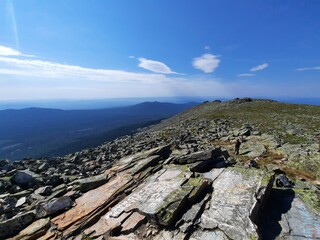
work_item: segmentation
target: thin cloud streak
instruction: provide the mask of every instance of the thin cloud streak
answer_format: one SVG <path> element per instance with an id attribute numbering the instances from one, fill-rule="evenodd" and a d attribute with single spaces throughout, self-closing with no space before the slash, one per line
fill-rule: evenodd
<path id="1" fill-rule="evenodd" d="M 257 66 L 250 69 L 251 72 L 260 71 L 268 67 L 270 65 L 267 63 L 263 63 L 265 64 L 261 64 Z"/>
<path id="2" fill-rule="evenodd" d="M 0 57 L 0 63 L 6 64 L 6 68 L 0 68 L 0 73 L 8 75 L 17 75 L 22 76 L 22 75 L 38 77 L 51 78 L 69 78 L 78 77 L 84 79 L 107 81 L 140 81 L 144 82 L 153 81 L 158 81 L 162 80 L 166 77 L 161 74 L 144 74 L 136 73 L 125 71 L 117 70 L 95 69 L 88 68 L 72 65 L 68 65 L 39 60 L 21 59 L 4 57 Z"/>
<path id="3" fill-rule="evenodd" d="M 315 66 L 317 67 L 309 67 L 301 68 L 297 68 L 296 71 L 301 71 L 316 70 L 320 70 L 320 66 Z"/>
<path id="4" fill-rule="evenodd" d="M 247 73 L 243 73 L 245 74 L 239 74 L 236 76 L 241 77 L 246 77 L 255 76 L 255 74 Z"/>

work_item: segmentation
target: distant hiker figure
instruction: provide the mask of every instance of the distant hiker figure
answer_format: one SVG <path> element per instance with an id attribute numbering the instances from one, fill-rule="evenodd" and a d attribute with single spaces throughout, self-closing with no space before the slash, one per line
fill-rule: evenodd
<path id="1" fill-rule="evenodd" d="M 238 155 L 239 155 L 240 145 L 241 147 L 241 142 L 238 138 L 235 144 L 235 154 Z"/>

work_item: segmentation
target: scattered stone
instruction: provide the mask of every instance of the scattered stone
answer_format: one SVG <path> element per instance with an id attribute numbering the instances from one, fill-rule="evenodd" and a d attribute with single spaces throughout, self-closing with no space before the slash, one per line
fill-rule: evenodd
<path id="1" fill-rule="evenodd" d="M 30 211 L 14 217 L 5 221 L 1 222 L 0 223 L 0 237 L 5 238 L 13 235 L 16 234 L 31 223 L 32 223 L 35 217 L 35 216 L 34 212 Z"/>
<path id="2" fill-rule="evenodd" d="M 70 197 L 66 196 L 56 199 L 53 199 L 48 202 L 37 206 L 36 209 L 36 214 L 38 218 L 40 218 L 55 214 L 61 211 L 61 210 L 65 210 L 71 208 L 73 203 Z"/>
<path id="3" fill-rule="evenodd" d="M 254 160 L 250 160 L 246 162 L 245 167 L 246 168 L 253 168 L 251 167 L 256 168 L 258 169 L 259 167 L 258 163 Z"/>
<path id="4" fill-rule="evenodd" d="M 17 185 L 23 189 L 26 189 L 34 187 L 36 184 L 37 183 L 36 180 L 29 172 L 25 171 L 26 172 L 21 171 L 17 171 L 10 180 L 12 184 L 16 184 Z"/>
<path id="5" fill-rule="evenodd" d="M 38 194 L 44 196 L 49 196 L 52 192 L 52 186 L 46 186 L 38 188 L 35 192 L 35 194 Z"/>
<path id="6" fill-rule="evenodd" d="M 82 193 L 84 193 L 88 191 L 96 188 L 106 183 L 108 180 L 107 176 L 105 174 L 101 174 L 101 175 L 91 177 L 79 180 L 78 180 L 74 183 L 78 183 L 80 184 L 79 188 Z"/>
<path id="7" fill-rule="evenodd" d="M 26 201 L 26 197 L 23 197 L 19 199 L 16 204 L 15 207 L 20 207 L 24 205 L 25 203 L 26 205 L 27 199 Z"/>
<path id="8" fill-rule="evenodd" d="M 44 235 L 46 233 L 50 226 L 50 218 L 43 218 L 45 219 L 40 219 L 36 221 L 31 224 L 26 228 L 21 231 L 20 232 L 14 239 L 25 240 L 34 240 L 38 239 Z"/>
<path id="9" fill-rule="evenodd" d="M 3 179 L 0 179 L 0 194 L 3 194 L 7 192 L 11 189 L 12 185 L 13 184 L 9 183 L 11 182 Z"/>

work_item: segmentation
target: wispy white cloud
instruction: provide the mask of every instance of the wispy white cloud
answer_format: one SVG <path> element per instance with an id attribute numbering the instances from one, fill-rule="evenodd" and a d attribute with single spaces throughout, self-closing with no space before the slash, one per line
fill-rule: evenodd
<path id="1" fill-rule="evenodd" d="M 18 51 L 8 47 L 2 46 L 0 44 L 0 56 L 20 56 L 29 57 L 33 57 L 33 55 L 22 54 L 22 53 Z"/>
<path id="2" fill-rule="evenodd" d="M 198 69 L 206 73 L 210 73 L 214 72 L 217 67 L 219 66 L 220 60 L 219 58 L 218 60 L 218 56 L 210 54 L 205 54 L 200 57 L 198 57 L 194 58 L 192 63 L 194 68 Z"/>
<path id="3" fill-rule="evenodd" d="M 18 51 L 14 50 L 14 49 L 3 46 L 0 46 L 0 56 L 20 56 L 23 54 Z"/>
<path id="4" fill-rule="evenodd" d="M 139 64 L 138 66 L 140 67 L 156 73 L 167 74 L 177 74 L 177 73 L 173 71 L 165 64 L 161 62 L 147 59 L 145 58 L 139 58 Z"/>
<path id="5" fill-rule="evenodd" d="M 255 76 L 255 74 L 247 73 L 243 73 L 245 74 L 239 74 L 236 76 L 242 77 L 246 77 Z"/>
<path id="6" fill-rule="evenodd" d="M 312 67 L 298 68 L 295 70 L 300 71 L 315 70 L 320 70 L 320 66 L 315 66 L 317 67 Z"/>
<path id="7" fill-rule="evenodd" d="M 125 71 L 118 70 L 98 69 L 87 68 L 79 66 L 56 63 L 47 61 L 28 59 L 21 59 L 5 57 L 0 57 L 0 74 L 5 75 L 30 76 L 46 78 L 54 78 L 58 79 L 67 78 L 72 78 L 77 77 L 77 78 L 93 80 L 110 81 L 146 81 L 159 80 L 164 79 L 164 75 L 158 74 L 143 74 Z"/>
<path id="8" fill-rule="evenodd" d="M 268 63 L 264 63 L 262 64 L 261 64 L 257 66 L 250 69 L 250 71 L 255 72 L 256 71 L 260 71 L 268 67 L 270 65 Z"/>
<path id="9" fill-rule="evenodd" d="M 211 47 L 209 46 L 205 46 L 204 49 L 208 51 L 211 51 Z"/>
<path id="10" fill-rule="evenodd" d="M 131 55 L 127 57 L 131 58 L 129 59 L 135 59 L 135 56 Z"/>

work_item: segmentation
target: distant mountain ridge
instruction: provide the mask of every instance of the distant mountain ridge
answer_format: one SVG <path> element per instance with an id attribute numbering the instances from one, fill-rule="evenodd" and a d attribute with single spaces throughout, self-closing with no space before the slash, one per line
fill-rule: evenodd
<path id="1" fill-rule="evenodd" d="M 151 123 L 174 115 L 195 105 L 197 103 L 175 104 L 171 103 L 149 102 L 145 102 L 132 106 L 92 110 L 67 110 L 40 108 L 29 108 L 18 110 L 4 110 L 0 111 L 0 158 L 18 159 L 25 157 L 33 157 L 59 155 L 79 150 L 85 147 L 91 147 L 120 136 L 128 134 L 140 127 L 146 126 Z M 113 132 L 108 134 L 109 130 Z"/>

